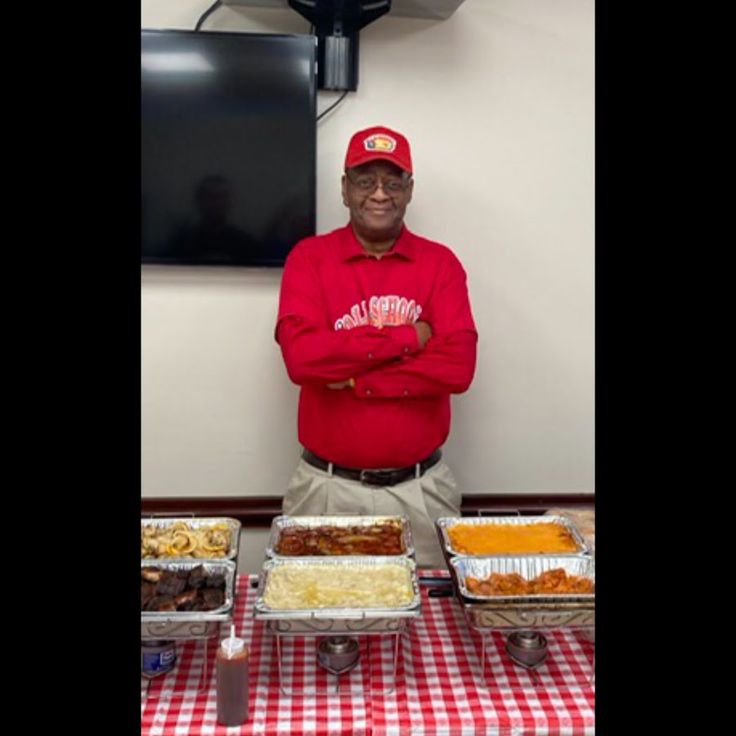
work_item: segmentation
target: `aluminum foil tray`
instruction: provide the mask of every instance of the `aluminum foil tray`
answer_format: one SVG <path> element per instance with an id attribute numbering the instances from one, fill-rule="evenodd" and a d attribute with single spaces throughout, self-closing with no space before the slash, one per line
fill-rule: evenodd
<path id="1" fill-rule="evenodd" d="M 421 612 L 420 594 L 415 561 L 407 556 L 373 556 L 357 557 L 309 557 L 270 559 L 266 560 L 261 571 L 254 610 L 254 618 L 281 622 L 283 631 L 287 629 L 294 633 L 301 631 L 329 631 L 335 633 L 339 630 L 362 631 L 394 631 L 400 628 L 400 620 L 419 616 Z M 413 593 L 412 600 L 405 606 L 390 608 L 321 608 L 299 609 L 274 609 L 265 604 L 263 597 L 270 571 L 280 566 L 301 567 L 315 565 L 327 568 L 336 567 L 385 566 L 398 565 L 409 569 Z"/>
<path id="2" fill-rule="evenodd" d="M 484 596 L 469 592 L 465 583 L 466 577 L 485 578 L 494 572 L 503 574 L 517 573 L 528 581 L 547 571 L 558 568 L 564 569 L 566 573 L 591 578 L 595 583 L 595 563 L 593 557 L 582 555 L 564 555 L 554 556 L 550 555 L 524 556 L 514 556 L 462 557 L 454 557 L 449 560 L 453 578 L 457 586 L 458 593 L 465 602 L 486 603 L 491 605 L 525 603 L 537 604 L 559 602 L 584 603 L 594 606 L 595 593 L 586 594 L 580 593 L 564 594 L 558 593 L 497 596 Z"/>
<path id="3" fill-rule="evenodd" d="M 525 525 L 543 523 L 557 523 L 569 530 L 575 543 L 579 546 L 576 551 L 565 553 L 552 553 L 555 557 L 570 556 L 577 556 L 590 553 L 590 549 L 577 528 L 569 519 L 559 516 L 546 515 L 542 516 L 508 516 L 486 517 L 441 517 L 435 522 L 442 541 L 442 545 L 448 556 L 476 556 L 456 550 L 453 546 L 448 532 L 449 528 L 458 524 L 477 525 Z M 499 553 L 495 555 L 479 555 L 484 557 L 491 556 L 521 556 L 525 553 L 510 553 L 506 555 Z"/>
<path id="4" fill-rule="evenodd" d="M 169 570 L 191 570 L 201 564 L 207 574 L 225 574 L 225 602 L 221 607 L 207 611 L 141 611 L 142 633 L 154 629 L 158 632 L 154 638 L 161 638 L 160 632 L 164 623 L 171 625 L 173 630 L 176 625 L 184 624 L 198 630 L 204 624 L 212 622 L 221 622 L 231 618 L 234 600 L 236 569 L 235 561 L 227 560 L 187 560 L 179 559 L 175 560 L 154 559 L 150 560 L 141 560 L 141 568 L 152 567 Z"/>
<path id="5" fill-rule="evenodd" d="M 145 560 L 160 561 L 179 559 L 203 560 L 208 559 L 237 559 L 241 529 L 241 523 L 236 519 L 228 517 L 149 517 L 151 518 L 141 517 L 141 533 L 145 526 L 152 526 L 164 530 L 178 522 L 184 522 L 192 529 L 220 524 L 226 524 L 230 529 L 230 540 L 227 553 L 223 558 L 195 558 L 190 556 L 176 557 L 146 557 Z"/>
<path id="6" fill-rule="evenodd" d="M 299 559 L 303 556 L 297 556 L 281 554 L 275 551 L 283 530 L 294 526 L 311 528 L 323 526 L 345 527 L 356 526 L 369 526 L 389 522 L 399 522 L 402 528 L 401 535 L 404 550 L 403 555 L 411 556 L 415 554 L 411 529 L 407 518 L 403 516 L 359 516 L 337 515 L 311 516 L 291 516 L 281 515 L 273 519 L 266 552 L 266 556 L 277 559 Z M 391 555 L 392 560 L 398 556 Z M 335 558 L 342 555 L 334 555 Z"/>

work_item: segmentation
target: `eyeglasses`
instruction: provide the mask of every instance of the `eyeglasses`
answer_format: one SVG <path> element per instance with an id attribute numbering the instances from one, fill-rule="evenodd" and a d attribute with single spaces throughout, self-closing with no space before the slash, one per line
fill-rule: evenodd
<path id="1" fill-rule="evenodd" d="M 385 193 L 392 194 L 398 194 L 404 192 L 410 184 L 411 177 L 401 178 L 396 177 L 392 178 L 383 179 L 370 175 L 361 175 L 353 178 L 350 173 L 346 172 L 348 178 L 352 185 L 364 194 L 371 194 L 376 191 L 379 185 L 380 185 Z"/>

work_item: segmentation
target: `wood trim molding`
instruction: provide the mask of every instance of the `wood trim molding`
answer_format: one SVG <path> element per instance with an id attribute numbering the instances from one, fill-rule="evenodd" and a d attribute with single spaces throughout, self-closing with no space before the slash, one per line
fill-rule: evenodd
<path id="1" fill-rule="evenodd" d="M 251 496 L 247 497 L 141 497 L 141 515 L 230 517 L 238 519 L 244 527 L 269 527 L 273 518 L 281 513 L 282 496 Z M 494 494 L 469 494 L 463 497 L 461 509 L 462 516 L 472 516 L 480 514 L 517 513 L 524 515 L 540 514 L 550 508 L 561 507 L 593 507 L 596 495 L 589 493 L 567 494 L 556 493 L 527 495 L 523 494 Z"/>

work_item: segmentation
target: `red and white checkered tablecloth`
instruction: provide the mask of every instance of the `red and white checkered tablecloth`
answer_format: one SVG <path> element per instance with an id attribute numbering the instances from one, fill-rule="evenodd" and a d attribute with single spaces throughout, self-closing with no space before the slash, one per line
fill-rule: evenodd
<path id="1" fill-rule="evenodd" d="M 422 585 L 422 614 L 400 639 L 398 662 L 394 668 L 394 636 L 358 636 L 362 653 L 357 668 L 337 679 L 317 664 L 314 636 L 282 637 L 281 677 L 279 673 L 276 637 L 251 616 L 256 594 L 245 574 L 238 578 L 234 617 L 237 634 L 245 638 L 250 648 L 250 716 L 243 726 L 227 728 L 217 724 L 214 667 L 216 640 L 210 640 L 207 649 L 208 669 L 206 681 L 201 683 L 206 645 L 201 641 L 180 643 L 177 647 L 177 665 L 170 673 L 149 682 L 142 680 L 142 735 L 151 736 L 262 734 L 345 734 L 350 736 L 443 734 L 457 736 L 474 734 L 576 736 L 594 733 L 594 688 L 589 685 L 594 646 L 574 631 L 545 632 L 550 655 L 538 671 L 541 683 L 535 686 L 529 674 L 511 662 L 504 651 L 505 635 L 499 632 L 486 633 L 486 673 L 481 673 L 481 635 L 469 629 L 462 611 L 455 598 L 430 598 Z"/>

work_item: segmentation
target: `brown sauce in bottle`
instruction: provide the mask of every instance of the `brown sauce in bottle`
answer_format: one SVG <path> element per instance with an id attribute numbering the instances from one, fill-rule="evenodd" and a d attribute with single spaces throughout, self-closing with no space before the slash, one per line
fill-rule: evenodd
<path id="1" fill-rule="evenodd" d="M 217 719 L 220 724 L 228 726 L 240 725 L 248 719 L 249 709 L 249 653 L 244 640 L 232 637 L 223 641 L 217 652 L 216 661 L 217 713 Z"/>

